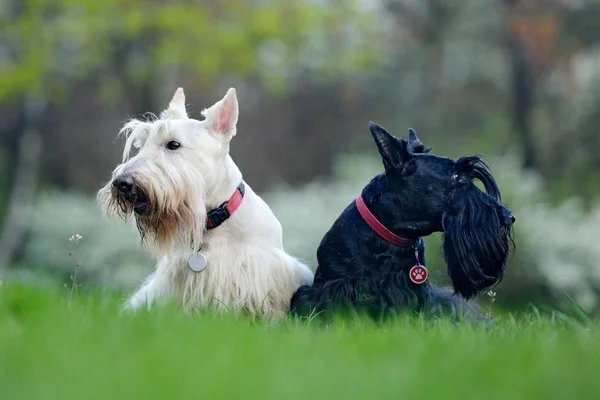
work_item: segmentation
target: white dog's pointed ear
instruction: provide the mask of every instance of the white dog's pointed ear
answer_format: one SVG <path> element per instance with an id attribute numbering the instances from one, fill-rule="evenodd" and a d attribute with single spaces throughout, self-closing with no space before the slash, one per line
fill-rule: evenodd
<path id="1" fill-rule="evenodd" d="M 161 113 L 161 119 L 188 119 L 185 103 L 185 96 L 183 88 L 179 87 L 176 91 L 172 99 L 169 104 L 168 108 Z"/>
<path id="2" fill-rule="evenodd" d="M 226 140 L 230 140 L 236 133 L 236 126 L 239 112 L 236 92 L 234 88 L 230 88 L 227 92 L 224 98 L 209 108 L 201 112 L 205 116 L 209 131 L 213 134 L 223 138 Z"/>

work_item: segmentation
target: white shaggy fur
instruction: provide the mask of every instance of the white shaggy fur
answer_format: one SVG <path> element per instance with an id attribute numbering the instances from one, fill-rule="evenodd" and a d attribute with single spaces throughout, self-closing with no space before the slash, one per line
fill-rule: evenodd
<path id="1" fill-rule="evenodd" d="M 98 198 L 108 215 L 135 216 L 143 241 L 159 261 L 155 271 L 127 302 L 124 308 L 134 310 L 168 298 L 174 298 L 187 309 L 212 307 L 218 310 L 244 311 L 276 321 L 287 313 L 293 292 L 302 284 L 312 284 L 313 274 L 309 268 L 283 250 L 281 225 L 267 204 L 246 184 L 245 195 L 240 206 L 226 222 L 214 229 L 206 231 L 206 213 L 231 197 L 242 178 L 242 174 L 229 155 L 229 142 L 236 133 L 238 106 L 235 90 L 231 88 L 222 100 L 203 112 L 206 120 L 198 121 L 187 117 L 183 90 L 179 88 L 165 111 L 154 121 L 132 120 L 125 125 L 122 131 L 127 137 L 123 155 L 123 163 L 114 170 L 112 179 L 124 173 L 133 175 L 135 184 L 147 195 L 152 207 L 152 216 L 141 216 L 133 213 L 133 206 L 123 200 L 112 186 L 112 181 L 99 191 Z M 198 273 L 189 270 L 186 259 L 200 247 L 208 260 L 208 268 Z M 168 150 L 166 144 L 174 140 L 182 144 L 178 150 Z M 140 151 L 132 157 L 134 147 Z"/>

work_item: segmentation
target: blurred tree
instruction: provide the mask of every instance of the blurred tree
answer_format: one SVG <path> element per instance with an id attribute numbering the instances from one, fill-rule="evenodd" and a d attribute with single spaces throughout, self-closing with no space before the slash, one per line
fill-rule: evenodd
<path id="1" fill-rule="evenodd" d="M 332 72 L 340 72 L 339 60 L 354 62 L 347 69 L 359 70 L 374 63 L 377 46 L 367 45 L 370 38 L 367 17 L 356 4 L 340 1 L 320 3 L 305 0 L 291 2 L 252 0 L 232 0 L 217 2 L 202 0 L 147 1 L 135 0 L 107 0 L 100 2 L 93 0 L 8 0 L 4 5 L 2 24 L 5 38 L 1 42 L 4 52 L 13 56 L 5 58 L 0 80 L 0 100 L 10 97 L 21 96 L 33 89 L 52 94 L 53 99 L 62 100 L 70 88 L 69 83 L 99 72 L 105 80 L 101 83 L 108 98 L 130 94 L 131 89 L 141 89 L 149 81 L 155 86 L 162 73 L 187 72 L 194 82 L 209 82 L 229 76 L 243 77 L 254 76 L 274 88 L 283 86 L 288 76 L 314 65 L 339 65 Z M 356 31 L 360 26 L 360 36 Z"/>
<path id="2" fill-rule="evenodd" d="M 14 166 L 15 174 L 13 181 L 11 193 L 7 209 L 7 214 L 3 229 L 0 235 L 0 268 L 11 261 L 22 243 L 28 224 L 28 212 L 35 202 L 36 181 L 42 147 L 42 136 L 40 132 L 40 118 L 46 106 L 45 98 L 32 94 L 26 99 L 25 116 L 25 129 L 17 135 L 19 141 L 17 151 L 15 155 L 16 162 Z"/>
<path id="3" fill-rule="evenodd" d="M 551 54 L 559 31 L 559 22 L 557 16 L 553 11 L 534 6 L 532 2 L 524 2 L 517 0 L 503 0 L 507 10 L 507 23 L 509 27 L 509 53 L 511 58 L 513 90 L 513 126 L 515 131 L 519 136 L 523 154 L 523 168 L 539 168 L 539 164 L 536 147 L 531 125 L 531 121 L 536 85 L 545 72 L 552 66 Z"/>
<path id="4" fill-rule="evenodd" d="M 588 191 L 588 187 L 593 187 L 597 168 L 590 169 L 600 148 L 595 141 L 590 139 L 585 121 L 590 118 L 594 119 L 597 112 L 583 112 L 581 102 L 577 101 L 583 91 L 593 92 L 590 87 L 581 87 L 581 82 L 576 82 L 576 69 L 582 58 L 589 58 L 594 48 L 600 41 L 600 24 L 597 17 L 600 13 L 600 2 L 585 0 L 573 3 L 554 0 L 502 0 L 506 13 L 506 20 L 510 37 L 509 45 L 512 67 L 513 95 L 513 119 L 515 131 L 519 136 L 523 154 L 523 167 L 537 169 L 555 186 L 568 188 L 562 195 L 569 195 L 575 190 L 589 198 L 595 196 L 597 190 Z M 585 187 L 575 187 L 565 182 L 576 182 L 569 175 L 593 180 Z"/>

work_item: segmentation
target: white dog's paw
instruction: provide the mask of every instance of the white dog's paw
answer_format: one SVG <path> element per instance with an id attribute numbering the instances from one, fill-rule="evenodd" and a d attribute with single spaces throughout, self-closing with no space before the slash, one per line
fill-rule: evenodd
<path id="1" fill-rule="evenodd" d="M 121 308 L 119 314 L 122 315 L 129 314 L 133 312 L 137 309 L 131 302 L 132 301 L 127 301 Z"/>
<path id="2" fill-rule="evenodd" d="M 147 308 L 150 309 L 150 305 L 145 301 L 141 301 L 134 297 L 126 301 L 121 310 L 121 314 L 133 313 L 134 312 L 139 310 L 145 305 L 147 305 Z"/>

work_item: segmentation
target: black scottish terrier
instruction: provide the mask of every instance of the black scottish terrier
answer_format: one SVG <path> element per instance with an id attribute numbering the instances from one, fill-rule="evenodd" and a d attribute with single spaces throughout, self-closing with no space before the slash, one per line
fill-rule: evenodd
<path id="1" fill-rule="evenodd" d="M 462 157 L 456 161 L 431 154 L 429 149 L 422 144 L 413 130 L 409 129 L 408 141 L 394 137 L 379 125 L 370 122 L 369 127 L 383 161 L 385 172 L 373 178 L 358 197 L 343 212 L 323 238 L 317 252 L 318 266 L 312 286 L 301 286 L 291 299 L 291 311 L 295 316 L 326 315 L 348 311 L 367 315 L 380 319 L 406 311 L 449 311 L 456 315 L 480 316 L 476 308 L 468 301 L 481 291 L 502 281 L 507 259 L 512 246 L 512 225 L 515 219 L 510 210 L 502 204 L 499 189 L 489 169 L 482 159 L 476 156 Z M 422 237 L 438 231 L 443 232 L 443 249 L 454 290 L 434 287 L 427 279 Z M 480 180 L 485 188 L 485 193 L 474 184 L 474 179 Z"/>

